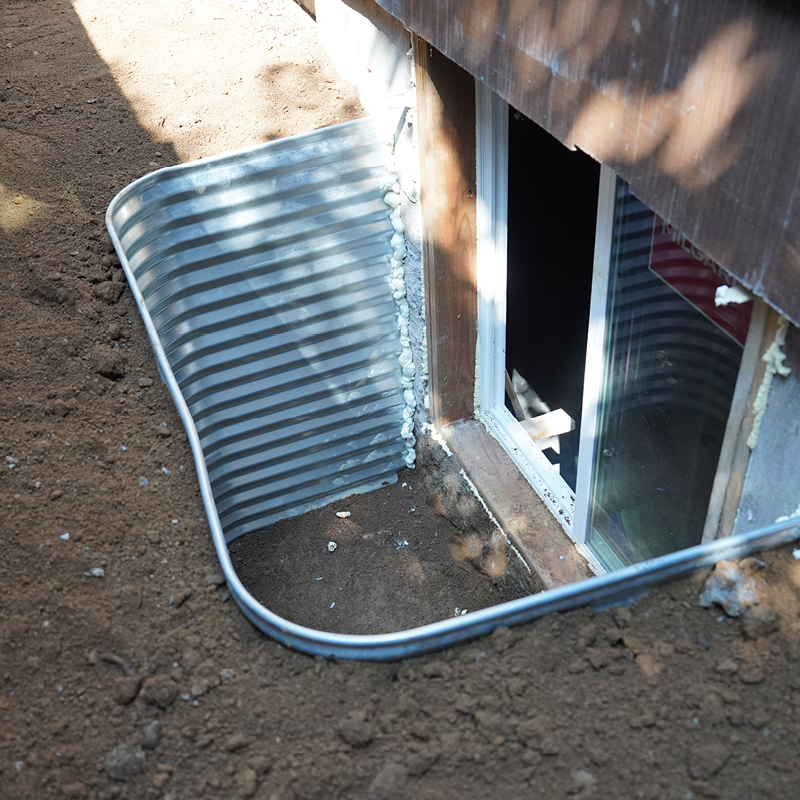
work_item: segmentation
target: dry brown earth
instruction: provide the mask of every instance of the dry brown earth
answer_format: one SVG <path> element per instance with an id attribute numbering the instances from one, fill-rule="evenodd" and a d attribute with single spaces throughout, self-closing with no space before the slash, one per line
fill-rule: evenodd
<path id="1" fill-rule="evenodd" d="M 127 183 L 154 168 L 329 124 L 361 113 L 356 96 L 336 76 L 315 43 L 313 26 L 282 0 L 236 4 L 223 0 L 4 0 L 0 14 L 0 486 L 0 798 L 256 798 L 263 800 L 326 798 L 696 798 L 795 798 L 798 792 L 800 731 L 798 564 L 789 549 L 765 554 L 756 578 L 768 589 L 771 612 L 739 621 L 698 605 L 695 579 L 664 587 L 626 608 L 595 612 L 585 609 L 546 619 L 438 654 L 382 665 L 326 662 L 288 651 L 252 629 L 220 587 L 186 439 L 156 369 L 144 331 L 102 226 L 106 204 Z"/>

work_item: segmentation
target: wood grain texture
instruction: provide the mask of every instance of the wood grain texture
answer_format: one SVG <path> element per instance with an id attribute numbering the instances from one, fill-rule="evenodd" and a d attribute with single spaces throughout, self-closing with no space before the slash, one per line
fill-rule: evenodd
<path id="1" fill-rule="evenodd" d="M 436 426 L 473 416 L 477 341 L 477 277 L 475 99 L 474 78 L 417 37 L 415 41 L 419 144 L 421 173 L 420 196 L 423 222 L 426 305 L 429 354 L 431 416 Z"/>
<path id="2" fill-rule="evenodd" d="M 477 420 L 463 420 L 440 428 L 442 435 L 507 535 L 531 568 L 539 577 L 546 588 L 553 588 L 591 577 L 593 573 L 570 539 L 496 439 Z"/>
<path id="3" fill-rule="evenodd" d="M 766 304 L 756 299 L 744 348 L 712 490 L 702 539 L 704 543 L 732 533 L 732 523 L 731 512 L 735 513 L 740 497 L 749 454 L 746 443 L 753 425 L 752 399 L 760 381 L 754 380 L 759 373 L 763 379 L 764 366 L 761 360 L 764 350 L 765 328 L 768 312 Z M 770 316 L 777 318 L 777 314 L 773 311 Z"/>
<path id="4" fill-rule="evenodd" d="M 774 378 L 768 404 L 755 452 L 750 450 L 747 441 L 753 428 L 755 416 L 753 406 L 766 371 L 766 363 L 760 358 L 774 341 L 780 317 L 774 310 L 768 309 L 761 346 L 741 431 L 738 438 L 718 531 L 718 537 L 749 531 L 760 525 L 772 523 L 779 515 L 793 511 L 800 503 L 800 479 L 797 455 L 800 450 L 800 415 L 798 411 L 798 377 L 796 372 L 787 379 Z M 792 340 L 793 348 L 786 347 L 791 354 L 795 371 L 800 357 L 795 329 Z M 748 520 L 748 509 L 757 508 L 758 513 Z M 780 510 L 783 506 L 778 497 L 790 507 L 789 512 Z M 778 394 L 784 395 L 776 404 Z"/>
<path id="5" fill-rule="evenodd" d="M 800 321 L 800 206 L 797 199 L 800 164 L 800 3 L 786 1 L 702 0 L 682 4 L 631 0 L 586 3 L 558 0 L 376 0 L 386 10 L 569 147 L 577 147 L 613 169 L 631 184 L 633 193 L 732 274 L 797 325 Z"/>

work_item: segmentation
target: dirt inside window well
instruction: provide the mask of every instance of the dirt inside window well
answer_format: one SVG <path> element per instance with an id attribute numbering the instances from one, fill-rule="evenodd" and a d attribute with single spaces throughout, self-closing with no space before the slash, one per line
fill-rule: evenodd
<path id="1" fill-rule="evenodd" d="M 234 567 L 248 590 L 268 609 L 296 623 L 331 632 L 368 634 L 392 632 L 418 626 L 520 597 L 531 593 L 531 581 L 518 557 L 500 534 L 492 536 L 490 520 L 486 516 L 482 530 L 467 525 L 465 530 L 437 511 L 442 506 L 438 495 L 429 493 L 421 469 L 404 471 L 397 482 L 367 494 L 357 494 L 319 510 L 285 520 L 235 540 L 230 547 Z"/>

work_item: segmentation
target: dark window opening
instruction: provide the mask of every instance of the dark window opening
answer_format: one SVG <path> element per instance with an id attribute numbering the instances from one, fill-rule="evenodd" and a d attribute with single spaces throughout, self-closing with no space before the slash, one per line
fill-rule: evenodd
<path id="1" fill-rule="evenodd" d="M 551 462 L 560 465 L 560 474 L 574 491 L 575 486 L 589 316 L 600 165 L 581 151 L 570 151 L 538 125 L 514 109 L 510 109 L 509 132 L 509 172 L 506 361 L 508 376 L 521 376 L 531 389 L 516 381 L 524 410 L 531 416 L 562 409 L 575 421 L 575 430 L 538 442 Z M 507 397 L 508 408 L 515 411 Z"/>

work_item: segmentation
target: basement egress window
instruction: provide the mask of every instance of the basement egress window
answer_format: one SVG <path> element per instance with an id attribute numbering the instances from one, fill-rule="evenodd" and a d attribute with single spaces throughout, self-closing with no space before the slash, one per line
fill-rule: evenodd
<path id="1" fill-rule="evenodd" d="M 715 290 L 728 280 L 719 267 L 630 193 L 629 187 L 610 170 L 579 151 L 573 152 L 478 83 L 478 270 L 479 300 L 478 407 L 482 417 L 591 563 L 600 571 L 612 570 L 700 543 L 753 305 L 714 306 Z"/>

